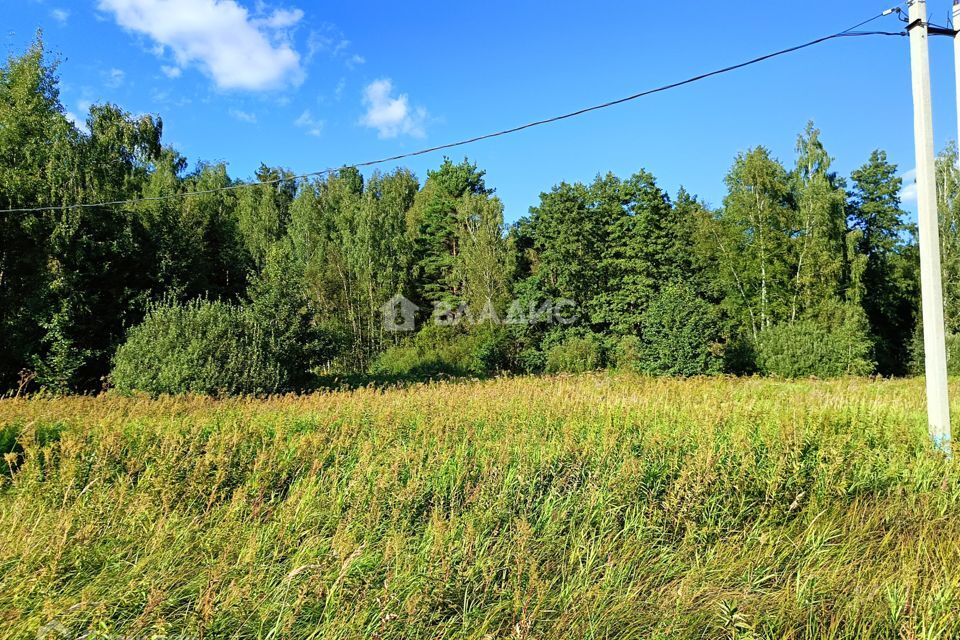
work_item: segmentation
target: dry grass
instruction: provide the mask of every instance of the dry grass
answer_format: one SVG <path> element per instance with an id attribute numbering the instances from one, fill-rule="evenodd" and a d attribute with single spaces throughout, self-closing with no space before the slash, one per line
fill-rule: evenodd
<path id="1" fill-rule="evenodd" d="M 107 397 L 0 401 L 0 426 L 8 451 L 0 483 L 0 638 L 29 638 L 52 619 L 76 634 L 176 634 L 216 638 L 957 638 L 960 629 L 960 486 L 957 463 L 946 461 L 926 443 L 922 381 L 779 382 L 756 380 L 651 380 L 618 374 L 562 378 L 522 378 L 268 399 L 140 398 Z"/>

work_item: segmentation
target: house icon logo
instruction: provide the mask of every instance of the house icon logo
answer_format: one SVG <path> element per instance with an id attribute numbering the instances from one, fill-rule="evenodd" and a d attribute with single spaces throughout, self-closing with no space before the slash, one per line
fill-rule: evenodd
<path id="1" fill-rule="evenodd" d="M 381 307 L 383 328 L 389 332 L 411 332 L 415 330 L 416 326 L 416 313 L 420 308 L 401 294 L 397 294 Z"/>

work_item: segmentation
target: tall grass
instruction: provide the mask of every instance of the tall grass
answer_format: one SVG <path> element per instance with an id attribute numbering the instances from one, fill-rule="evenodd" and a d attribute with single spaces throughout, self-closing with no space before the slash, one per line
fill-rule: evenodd
<path id="1" fill-rule="evenodd" d="M 658 380 L 599 374 L 545 379 L 523 378 L 381 390 L 367 389 L 270 400 L 112 397 L 1 401 L 0 420 L 6 451 L 0 489 L 0 638 L 29 638 L 51 620 L 73 633 L 239 638 L 960 638 L 960 484 L 957 465 L 931 449 L 926 439 L 922 381 L 779 382 L 767 380 Z"/>

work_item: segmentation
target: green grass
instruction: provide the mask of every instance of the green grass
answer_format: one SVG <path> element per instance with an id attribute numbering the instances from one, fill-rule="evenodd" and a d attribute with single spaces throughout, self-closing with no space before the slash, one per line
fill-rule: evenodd
<path id="1" fill-rule="evenodd" d="M 960 638 L 960 477 L 957 463 L 947 461 L 927 444 L 922 381 L 781 382 L 757 380 L 658 380 L 602 374 L 347 391 L 268 400 L 116 397 L 0 401 L 0 440 L 8 450 L 0 475 L 0 638 L 31 638 L 52 619 L 74 634 L 93 631 L 95 637 L 170 635 L 215 638 Z"/>

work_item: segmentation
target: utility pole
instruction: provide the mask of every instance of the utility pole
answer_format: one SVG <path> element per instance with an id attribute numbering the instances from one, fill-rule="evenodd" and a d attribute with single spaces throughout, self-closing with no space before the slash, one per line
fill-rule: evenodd
<path id="1" fill-rule="evenodd" d="M 918 201 L 918 216 L 921 274 L 922 318 L 924 339 L 926 386 L 929 431 L 934 443 L 949 454 L 951 437 L 948 395 L 943 301 L 934 153 L 926 0 L 912 0 L 909 4 L 909 33 L 911 58 Z"/>
<path id="2" fill-rule="evenodd" d="M 954 0 L 952 16 L 952 27 L 955 31 L 953 38 L 956 87 L 957 105 L 957 117 L 958 121 L 957 138 L 958 155 L 960 155 L 960 30 L 960 12 L 960 0 Z"/>

